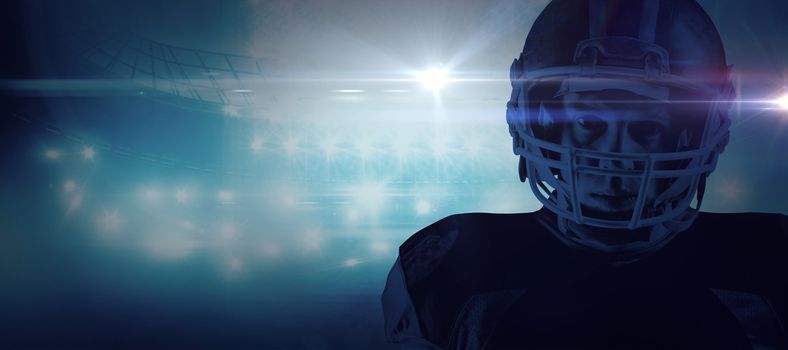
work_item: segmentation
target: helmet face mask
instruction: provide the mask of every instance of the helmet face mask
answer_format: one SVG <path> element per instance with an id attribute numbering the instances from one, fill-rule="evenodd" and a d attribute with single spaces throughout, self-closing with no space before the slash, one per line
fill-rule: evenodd
<path id="1" fill-rule="evenodd" d="M 614 152 L 635 154 L 675 152 L 681 148 L 688 149 L 691 138 L 700 138 L 692 129 L 686 128 L 668 105 L 655 100 L 648 101 L 645 97 L 621 90 L 604 90 L 597 92 L 572 93 L 562 96 L 562 103 L 552 112 L 558 114 L 555 118 L 563 121 L 554 126 L 561 135 L 560 144 L 580 150 Z M 577 205 L 584 216 L 599 219 L 630 220 L 640 193 L 644 196 L 642 217 L 651 217 L 656 213 L 650 210 L 658 207 L 655 202 L 657 196 L 675 182 L 665 178 L 643 178 L 647 162 L 636 159 L 577 157 L 575 161 Z M 654 164 L 656 170 L 680 169 L 684 167 L 680 162 Z M 594 169 L 614 171 L 604 175 L 583 170 Z M 562 173 L 560 178 L 569 178 L 570 174 Z M 617 173 L 629 173 L 634 176 L 623 176 Z M 543 107 L 541 113 L 552 113 Z"/>
<path id="2" fill-rule="evenodd" d="M 525 158 L 528 174 L 537 197 L 549 208 L 578 223 L 603 227 L 632 229 L 650 225 L 670 214 L 680 214 L 677 208 L 686 208 L 694 190 L 692 186 L 702 174 L 710 171 L 710 167 L 700 167 L 706 150 L 699 147 L 707 114 L 699 114 L 708 108 L 698 104 L 684 113 L 677 113 L 675 106 L 626 91 L 605 89 L 594 92 L 571 93 L 558 97 L 552 102 L 542 101 L 531 107 L 527 113 L 535 115 L 534 121 L 518 132 L 518 138 L 524 141 L 521 147 L 515 147 L 515 153 Z"/>
<path id="3" fill-rule="evenodd" d="M 676 36 L 686 30 L 686 23 L 671 24 L 663 20 L 657 21 L 658 13 L 668 13 L 678 8 L 685 13 L 674 18 L 705 17 L 696 22 L 706 26 L 696 32 L 719 40 L 718 34 L 700 7 L 692 1 L 643 1 L 641 26 L 631 35 L 622 35 L 620 28 L 598 28 L 615 20 L 599 21 L 593 18 L 601 6 L 631 6 L 636 2 L 590 1 L 579 7 L 568 1 L 554 0 L 534 24 L 521 56 L 513 62 L 510 74 L 513 89 L 511 99 L 507 105 L 507 115 L 514 153 L 521 157 L 521 181 L 527 178 L 536 197 L 562 220 L 592 227 L 634 230 L 662 225 L 669 231 L 680 231 L 688 227 L 700 206 L 706 177 L 714 170 L 718 156 L 728 141 L 727 105 L 733 94 L 721 45 L 705 51 L 706 45 L 686 45 L 682 35 L 672 45 L 670 35 Z M 571 58 L 561 58 L 560 53 L 569 54 L 568 36 L 576 40 Z M 557 16 L 550 11 L 567 11 L 572 8 L 579 8 L 566 16 Z M 703 54 L 711 55 L 714 64 L 703 65 Z M 673 55 L 682 59 L 672 66 L 670 59 Z M 576 27 L 589 24 L 587 31 Z M 550 36 L 561 36 L 560 42 Z M 559 25 L 550 21 L 565 21 Z M 657 23 L 665 28 L 660 32 Z M 697 199 L 696 208 L 690 205 Z"/>

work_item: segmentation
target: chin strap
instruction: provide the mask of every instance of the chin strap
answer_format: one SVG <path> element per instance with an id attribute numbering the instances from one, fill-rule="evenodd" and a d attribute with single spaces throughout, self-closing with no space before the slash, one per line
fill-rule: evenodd
<path id="1" fill-rule="evenodd" d="M 523 156 L 519 156 L 518 172 L 520 181 L 523 183 L 526 181 L 527 177 L 527 164 L 525 159 Z"/>
<path id="2" fill-rule="evenodd" d="M 661 224 L 663 226 L 670 231 L 678 233 L 679 232 L 684 231 L 690 228 L 694 222 L 698 215 L 699 210 L 691 208 L 688 208 L 686 211 L 677 217 L 671 220 L 669 220 Z"/>

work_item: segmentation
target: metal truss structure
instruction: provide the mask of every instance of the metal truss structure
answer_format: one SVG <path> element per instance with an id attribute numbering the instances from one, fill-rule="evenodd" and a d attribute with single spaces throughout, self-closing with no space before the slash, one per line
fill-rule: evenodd
<path id="1" fill-rule="evenodd" d="M 113 75 L 133 80 L 152 90 L 205 103 L 241 107 L 253 105 L 253 86 L 255 81 L 265 78 L 263 67 L 270 62 L 255 57 L 186 48 L 165 44 L 131 34 L 123 33 L 115 33 L 83 53 L 84 57 Z"/>

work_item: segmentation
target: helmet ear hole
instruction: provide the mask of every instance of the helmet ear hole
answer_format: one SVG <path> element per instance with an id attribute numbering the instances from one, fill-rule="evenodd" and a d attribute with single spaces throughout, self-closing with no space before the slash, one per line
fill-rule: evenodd
<path id="1" fill-rule="evenodd" d="M 518 169 L 519 177 L 520 181 L 524 183 L 526 181 L 527 175 L 527 165 L 524 157 L 520 156 L 519 159 Z"/>

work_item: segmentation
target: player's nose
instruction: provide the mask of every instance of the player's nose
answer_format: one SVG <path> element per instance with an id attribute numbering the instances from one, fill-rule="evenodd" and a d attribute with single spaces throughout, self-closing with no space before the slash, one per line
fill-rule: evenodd
<path id="1" fill-rule="evenodd" d="M 599 150 L 603 152 L 614 153 L 633 153 L 637 152 L 637 144 L 626 131 L 626 121 L 618 121 L 614 122 L 609 122 L 605 133 L 601 137 L 602 142 L 600 144 Z M 622 156 L 620 157 L 607 157 L 600 159 L 600 167 L 607 169 L 617 169 L 632 170 L 635 168 L 633 160 Z"/>

